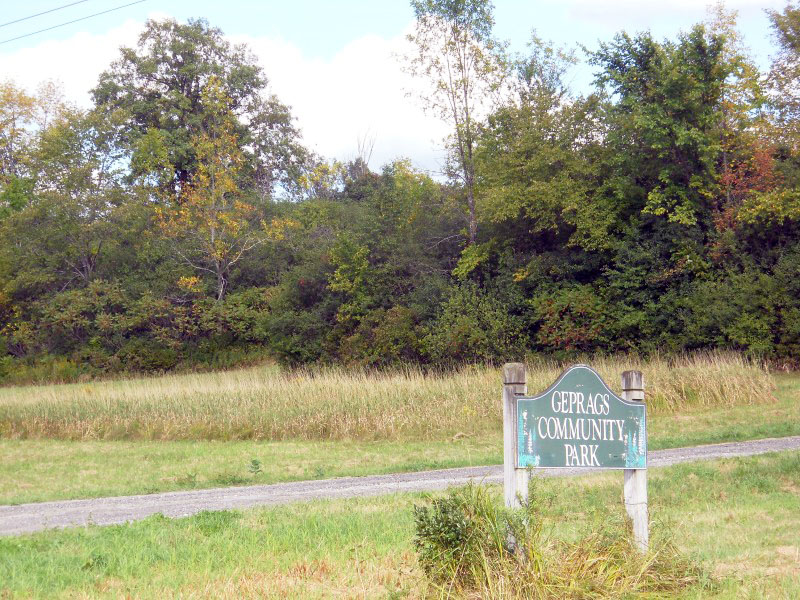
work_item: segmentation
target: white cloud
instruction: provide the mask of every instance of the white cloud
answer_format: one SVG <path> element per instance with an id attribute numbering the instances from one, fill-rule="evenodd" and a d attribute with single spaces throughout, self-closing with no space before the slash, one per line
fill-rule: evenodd
<path id="1" fill-rule="evenodd" d="M 259 58 L 271 83 L 272 88 L 282 101 L 292 106 L 307 143 L 324 156 L 346 159 L 355 158 L 358 137 L 374 137 L 375 145 L 371 163 L 374 168 L 400 157 L 410 157 L 418 167 L 433 170 L 439 168 L 441 140 L 447 131 L 445 125 L 433 117 L 425 115 L 415 97 L 407 97 L 406 91 L 415 88 L 416 82 L 402 71 L 395 54 L 402 52 L 406 43 L 402 35 L 390 40 L 369 34 L 348 44 L 329 60 L 307 58 L 296 46 L 278 39 L 262 37 L 238 37 L 234 40 L 246 42 Z"/>
<path id="2" fill-rule="evenodd" d="M 67 99 L 82 106 L 88 106 L 90 102 L 90 90 L 96 85 L 99 74 L 108 67 L 111 62 L 118 57 L 118 48 L 123 45 L 130 45 L 134 44 L 143 24 L 129 19 L 121 25 L 101 35 L 95 35 L 84 32 L 80 32 L 68 39 L 46 41 L 34 46 L 7 53 L 0 53 L 0 71 L 4 79 L 8 79 L 33 92 L 41 81 L 53 79 L 61 82 Z"/>
<path id="3" fill-rule="evenodd" d="M 329 60 L 306 57 L 297 46 L 278 38 L 245 36 L 231 36 L 232 42 L 246 42 L 259 59 L 270 82 L 270 91 L 292 107 L 306 144 L 325 157 L 347 160 L 355 157 L 359 137 L 375 137 L 371 166 L 376 168 L 399 157 L 410 157 L 418 168 L 438 170 L 441 160 L 441 141 L 448 129 L 436 119 L 425 115 L 416 100 L 405 95 L 416 83 L 401 71 L 398 60 L 392 54 L 402 51 L 405 43 L 403 35 L 390 39 L 369 35 L 349 43 Z M 41 81 L 52 79 L 60 81 L 68 99 L 82 106 L 90 106 L 89 90 L 95 86 L 99 75 L 119 55 L 118 48 L 123 45 L 133 46 L 143 26 L 142 22 L 129 21 L 103 34 L 95 35 L 83 32 L 64 40 L 44 42 L 36 46 L 0 54 L 0 71 L 4 76 L 32 92 Z M 158 19 L 165 14 L 151 14 Z"/>

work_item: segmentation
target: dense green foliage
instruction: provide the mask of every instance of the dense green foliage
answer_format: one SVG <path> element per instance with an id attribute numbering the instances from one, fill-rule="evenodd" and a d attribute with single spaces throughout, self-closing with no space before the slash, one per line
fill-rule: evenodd
<path id="1" fill-rule="evenodd" d="M 533 38 L 527 56 L 502 56 L 505 46 L 491 39 L 490 5 L 485 5 L 497 102 L 486 115 L 471 112 L 469 183 L 456 171 L 451 181 L 435 181 L 400 160 L 373 173 L 361 158 L 348 164 L 328 163 L 304 149 L 289 109 L 268 92 L 267 79 L 246 48 L 235 47 L 204 21 L 148 23 L 136 48 L 124 48 L 93 90 L 94 108 L 85 112 L 60 103 L 50 85 L 31 96 L 10 83 L 0 84 L 0 380 L 73 379 L 85 375 L 239 364 L 268 357 L 289 364 L 324 362 L 371 366 L 412 362 L 434 365 L 519 358 L 528 353 L 565 357 L 575 353 L 676 352 L 699 349 L 731 349 L 774 360 L 792 361 L 800 354 L 800 102 L 793 79 L 800 63 L 800 9 L 791 5 L 772 16 L 777 50 L 772 73 L 760 74 L 741 45 L 732 16 L 723 12 L 671 40 L 621 33 L 586 57 L 597 78 L 591 95 L 576 95 L 563 82 L 577 56 Z M 458 18 L 459 2 L 446 6 Z"/>

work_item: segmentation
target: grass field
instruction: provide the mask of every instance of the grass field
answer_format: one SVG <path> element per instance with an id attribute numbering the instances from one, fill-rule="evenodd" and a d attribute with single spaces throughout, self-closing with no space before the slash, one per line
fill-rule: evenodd
<path id="1" fill-rule="evenodd" d="M 444 375 L 427 375 L 418 370 L 377 373 L 334 370 L 282 372 L 270 366 L 226 372 L 55 386 L 10 387 L 0 389 L 0 437 L 8 439 L 127 440 L 141 439 L 160 440 L 299 440 L 350 439 L 370 440 L 441 439 L 457 435 L 477 435 L 501 431 L 500 396 L 500 370 L 486 367 L 466 369 Z M 767 372 L 733 355 L 710 355 L 671 361 L 657 359 L 644 364 L 628 359 L 593 360 L 593 365 L 616 390 L 623 370 L 637 368 L 645 373 L 650 415 L 671 414 L 690 409 L 772 403 L 774 384 Z M 542 364 L 528 367 L 528 387 L 531 392 L 546 389 L 563 370 L 558 365 Z"/>
<path id="2" fill-rule="evenodd" d="M 145 493 L 196 488 L 269 483 L 296 480 L 502 463 L 502 442 L 499 419 L 499 372 L 480 369 L 468 377 L 491 384 L 492 398 L 481 399 L 479 391 L 460 391 L 475 416 L 462 418 L 459 427 L 445 424 L 413 436 L 411 428 L 390 438 L 365 439 L 228 440 L 134 440 L 18 438 L 0 440 L 0 500 L 1 504 Z M 696 364 L 675 371 L 682 377 L 665 392 L 659 410 L 649 411 L 649 448 L 654 449 L 800 434 L 800 378 L 793 376 L 768 376 L 762 371 L 738 363 L 742 370 L 731 376 L 732 365 L 723 365 L 718 361 L 704 381 L 713 385 L 701 393 L 693 388 L 703 382 Z M 166 403 L 177 402 L 168 392 L 171 378 L 160 379 L 97 383 L 86 386 L 47 386 L 40 388 L 7 388 L 0 390 L 0 414 L 8 414 L 22 406 L 40 406 L 41 402 L 60 403 L 60 411 L 82 402 L 81 389 L 127 391 L 129 399 L 138 389 L 162 388 Z M 228 388 L 240 385 L 243 377 L 254 377 L 252 370 L 213 375 L 220 388 L 229 376 Z M 460 379 L 454 376 L 450 382 L 439 378 L 422 382 L 437 395 Z M 428 407 L 432 420 L 446 419 L 446 407 Z M 345 380 L 349 389 L 361 394 L 356 382 L 368 387 L 365 380 Z M 541 382 L 528 385 L 531 391 L 544 388 L 547 382 L 540 373 Z M 608 372 L 621 371 L 623 364 L 606 364 Z M 93 390 L 87 396 L 94 401 L 102 392 Z M 280 373 L 272 371 L 269 377 L 287 380 Z M 486 415 L 479 417 L 477 409 L 485 404 Z M 650 369 L 644 367 L 650 391 Z M 251 469 L 253 458 L 259 462 L 259 469 Z M 721 396 L 730 392 L 737 402 Z M 205 381 L 206 375 L 190 376 Z M 302 380 L 302 385 L 312 385 L 313 381 Z M 488 414 L 493 401 L 494 414 Z"/>
<path id="3" fill-rule="evenodd" d="M 424 501 L 421 495 L 395 495 L 361 500 L 322 502 L 243 511 L 205 513 L 176 521 L 157 516 L 130 525 L 54 531 L 13 538 L 0 538 L 0 598 L 108 597 L 257 598 L 421 598 L 429 591 L 414 557 L 411 505 Z M 708 576 L 683 594 L 683 598 L 780 599 L 800 597 L 800 452 L 683 465 L 650 471 L 650 506 L 655 535 L 670 535 L 684 552 L 702 564 Z M 540 492 L 550 500 L 541 504 L 541 515 L 551 536 L 572 540 L 599 523 L 620 520 L 620 472 L 541 482 Z"/>

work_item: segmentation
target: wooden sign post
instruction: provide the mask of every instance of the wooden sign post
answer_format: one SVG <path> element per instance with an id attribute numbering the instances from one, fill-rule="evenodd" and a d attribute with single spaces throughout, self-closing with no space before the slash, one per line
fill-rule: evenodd
<path id="1" fill-rule="evenodd" d="M 646 480 L 647 440 L 643 377 L 639 371 L 626 371 L 623 375 L 623 397 L 618 396 L 607 386 L 598 373 L 586 365 L 571 365 L 545 392 L 526 398 L 525 366 L 519 362 L 504 365 L 503 376 L 504 454 L 504 493 L 506 506 L 516 507 L 527 498 L 529 469 L 548 468 L 625 469 L 624 502 L 626 510 L 632 521 L 635 540 L 641 550 L 646 552 L 648 545 L 647 487 Z"/>
<path id="2" fill-rule="evenodd" d="M 632 521 L 634 537 L 641 551 L 646 553 L 649 542 L 649 529 L 647 503 L 647 468 L 637 468 L 624 470 L 624 502 L 626 511 Z M 639 371 L 625 371 L 622 375 L 623 398 L 628 401 L 644 403 L 644 383 L 643 374 Z"/>
<path id="3" fill-rule="evenodd" d="M 504 365 L 503 374 L 504 379 L 503 392 L 504 448 L 504 494 L 506 507 L 520 507 L 519 498 L 527 499 L 528 491 L 528 473 L 526 469 L 517 469 L 516 449 L 517 397 L 527 393 L 525 365 L 521 363 L 509 363 Z"/>

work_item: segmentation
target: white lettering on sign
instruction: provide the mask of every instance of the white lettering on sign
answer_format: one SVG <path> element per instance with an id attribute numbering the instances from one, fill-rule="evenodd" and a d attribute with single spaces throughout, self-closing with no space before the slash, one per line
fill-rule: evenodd
<path id="1" fill-rule="evenodd" d="M 597 441 L 623 441 L 623 433 L 624 419 L 597 419 L 562 417 L 538 417 L 536 427 L 539 439 Z"/>
<path id="2" fill-rule="evenodd" d="M 567 414 L 580 414 L 607 415 L 610 409 L 609 402 L 610 394 L 589 394 L 587 398 L 583 392 L 565 391 L 557 391 L 552 392 L 551 401 L 551 405 L 553 412 Z"/>
<path id="3" fill-rule="evenodd" d="M 596 455 L 598 445 L 570 444 L 564 444 L 565 454 L 565 466 L 572 467 L 582 467 L 601 466 Z"/>

